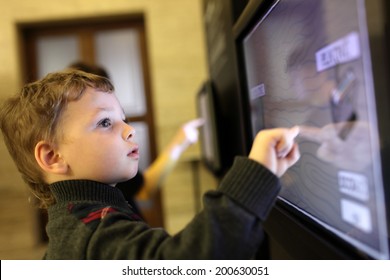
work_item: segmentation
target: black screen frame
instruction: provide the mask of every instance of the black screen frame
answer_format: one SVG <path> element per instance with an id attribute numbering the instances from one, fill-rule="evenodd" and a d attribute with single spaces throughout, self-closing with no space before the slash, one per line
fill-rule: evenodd
<path id="1" fill-rule="evenodd" d="M 205 121 L 205 124 L 200 129 L 200 137 L 202 156 L 202 161 L 211 172 L 219 177 L 223 170 L 221 154 L 220 138 L 219 134 L 221 120 L 216 103 L 216 95 L 211 81 L 207 80 L 202 85 L 197 94 L 197 115 Z"/>
<path id="2" fill-rule="evenodd" d="M 245 136 L 245 126 L 244 115 L 241 97 L 239 93 L 239 75 L 234 38 L 232 30 L 237 18 L 246 4 L 250 0 L 245 0 L 244 3 L 238 3 L 239 0 L 229 0 L 224 1 L 216 0 L 203 0 L 203 19 L 205 34 L 206 51 L 208 64 L 208 78 L 212 86 L 214 97 L 214 104 L 217 115 L 218 127 L 216 131 L 218 139 L 220 162 L 220 166 L 217 172 L 211 170 L 218 179 L 221 179 L 231 167 L 237 155 L 247 155 L 248 148 Z"/>
<path id="3" fill-rule="evenodd" d="M 269 236 L 271 258 L 294 259 L 372 259 L 372 257 L 328 230 L 324 227 L 304 215 L 288 204 L 278 199 L 265 224 L 265 229 Z M 377 107 L 378 128 L 380 137 L 381 151 L 381 163 L 383 170 L 383 180 L 387 219 L 387 231 L 389 236 L 390 228 L 389 220 L 390 214 L 390 175 L 384 168 L 390 165 L 390 126 L 388 120 L 390 120 L 390 113 L 388 109 L 390 104 L 390 99 L 386 93 L 390 91 L 388 78 L 390 74 L 389 68 L 390 62 L 388 53 L 390 38 L 388 27 L 390 22 L 389 2 L 382 0 L 373 0 L 383 6 L 380 14 L 366 3 L 369 39 L 372 61 L 372 67 L 374 79 L 375 96 Z M 236 46 L 240 77 L 240 90 L 242 101 L 244 107 L 245 135 L 246 146 L 249 147 L 254 137 L 251 128 L 251 120 L 249 112 L 249 102 L 247 92 L 244 58 L 244 53 L 242 45 L 243 40 L 259 21 L 263 20 L 272 12 L 272 8 L 280 2 L 289 0 L 251 0 L 235 25 L 233 30 Z"/>

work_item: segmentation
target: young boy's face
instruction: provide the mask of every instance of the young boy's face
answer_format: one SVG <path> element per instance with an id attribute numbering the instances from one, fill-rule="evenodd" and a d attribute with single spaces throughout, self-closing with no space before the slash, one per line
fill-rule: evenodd
<path id="1" fill-rule="evenodd" d="M 139 157 L 137 144 L 133 142 L 135 130 L 124 121 L 125 117 L 124 113 L 115 95 L 97 91 L 92 88 L 88 88 L 80 100 L 70 102 L 64 112 L 59 125 L 62 130 L 62 137 L 58 146 L 58 150 L 68 165 L 71 179 L 86 179 L 93 180 L 112 185 L 132 178 L 138 170 L 138 163 Z"/>

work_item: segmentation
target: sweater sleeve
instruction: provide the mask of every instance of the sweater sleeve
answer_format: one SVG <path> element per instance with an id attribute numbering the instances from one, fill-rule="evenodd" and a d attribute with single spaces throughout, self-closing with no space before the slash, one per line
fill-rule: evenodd
<path id="1" fill-rule="evenodd" d="M 87 258 L 94 259 L 248 259 L 253 257 L 263 238 L 262 223 L 270 209 L 280 189 L 279 181 L 272 173 L 257 163 L 245 158 L 237 158 L 233 166 L 217 190 L 207 192 L 204 196 L 204 209 L 180 232 L 171 236 L 161 229 L 150 228 L 145 223 L 130 221 L 121 213 L 109 214 L 99 225 L 90 240 L 87 251 Z"/>
<path id="2" fill-rule="evenodd" d="M 264 220 L 270 211 L 281 188 L 279 180 L 272 172 L 258 163 L 245 157 L 236 157 L 236 158 L 231 169 L 224 178 L 221 183 L 219 190 L 229 196 L 243 207 L 255 214 L 261 219 Z"/>

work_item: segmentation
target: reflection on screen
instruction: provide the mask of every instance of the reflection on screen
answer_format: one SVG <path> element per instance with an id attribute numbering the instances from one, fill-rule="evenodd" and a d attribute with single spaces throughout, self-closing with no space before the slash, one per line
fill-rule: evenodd
<path id="1" fill-rule="evenodd" d="M 301 126 L 301 132 L 298 140 L 301 152 L 301 160 L 282 177 L 283 188 L 279 198 L 353 245 L 375 258 L 389 258 L 388 251 L 385 212 L 374 95 L 371 73 L 367 31 L 365 30 L 364 1 L 352 0 L 336 1 L 291 0 L 279 2 L 264 20 L 260 22 L 244 40 L 244 50 L 253 135 L 262 128 Z"/>

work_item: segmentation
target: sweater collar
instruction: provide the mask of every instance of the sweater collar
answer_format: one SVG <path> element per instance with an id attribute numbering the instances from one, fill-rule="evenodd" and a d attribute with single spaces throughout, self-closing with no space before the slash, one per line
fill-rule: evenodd
<path id="1" fill-rule="evenodd" d="M 56 199 L 57 203 L 63 202 L 76 201 L 96 201 L 112 205 L 121 206 L 127 206 L 127 203 L 121 191 L 117 188 L 109 185 L 94 181 L 88 180 L 69 180 L 65 181 L 56 182 L 50 185 L 50 188 Z"/>

